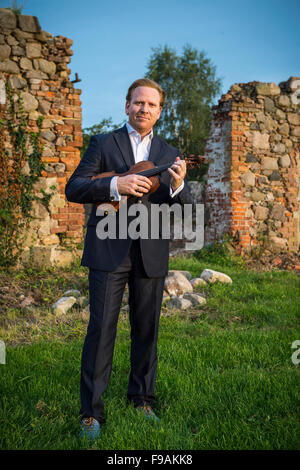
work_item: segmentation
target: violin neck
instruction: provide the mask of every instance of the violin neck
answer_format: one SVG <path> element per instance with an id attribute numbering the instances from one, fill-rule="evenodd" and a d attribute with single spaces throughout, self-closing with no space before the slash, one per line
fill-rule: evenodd
<path id="1" fill-rule="evenodd" d="M 172 166 L 173 162 L 169 162 L 169 163 L 146 170 L 139 172 L 137 173 L 140 175 L 148 177 L 157 175 L 158 174 L 159 174 L 167 169 Z"/>

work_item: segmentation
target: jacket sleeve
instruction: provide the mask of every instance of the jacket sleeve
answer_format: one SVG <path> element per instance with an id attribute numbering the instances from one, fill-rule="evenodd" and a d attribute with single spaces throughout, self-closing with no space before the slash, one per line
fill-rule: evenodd
<path id="1" fill-rule="evenodd" d="M 110 200 L 110 182 L 113 177 L 106 177 L 99 179 L 91 180 L 91 177 L 96 175 L 102 172 L 101 167 L 101 135 L 91 137 L 89 145 L 80 162 L 68 181 L 65 190 L 66 197 L 68 201 L 78 203 L 87 203 L 104 202 Z"/>
<path id="2" fill-rule="evenodd" d="M 182 190 L 175 196 L 172 198 L 170 204 L 174 203 L 178 203 L 182 205 L 185 204 L 194 204 L 193 196 L 192 195 L 186 177 L 184 179 L 184 186 Z"/>

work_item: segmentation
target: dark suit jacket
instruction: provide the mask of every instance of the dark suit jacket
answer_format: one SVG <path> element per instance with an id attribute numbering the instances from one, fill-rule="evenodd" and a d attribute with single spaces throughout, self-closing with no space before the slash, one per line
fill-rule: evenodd
<path id="1" fill-rule="evenodd" d="M 125 173 L 135 162 L 126 126 L 107 134 L 100 134 L 91 137 L 89 146 L 79 164 L 70 178 L 65 189 L 66 196 L 69 202 L 84 203 L 106 202 L 110 201 L 110 188 L 111 176 L 91 181 L 91 177 L 97 174 L 114 170 L 118 173 Z M 87 225 L 87 231 L 81 265 L 105 271 L 113 271 L 119 266 L 127 254 L 131 243 L 131 239 L 110 239 L 100 240 L 96 234 L 96 226 L 101 217 L 96 215 L 96 206 L 94 203 Z M 140 239 L 141 252 L 145 271 L 149 277 L 163 277 L 168 273 L 169 240 L 163 239 Z M 148 196 L 142 197 L 142 203 L 148 207 L 152 204 L 192 203 L 192 197 L 186 181 L 183 189 L 175 198 L 170 198 L 170 173 L 166 171 L 161 174 L 159 187 L 157 191 Z M 178 150 L 154 135 L 152 140 L 149 160 L 158 165 L 174 161 L 179 154 Z M 138 198 L 130 198 L 131 203 L 136 203 Z M 117 235 L 118 233 L 118 215 L 117 217 Z M 149 228 L 150 226 L 150 210 L 149 215 Z"/>

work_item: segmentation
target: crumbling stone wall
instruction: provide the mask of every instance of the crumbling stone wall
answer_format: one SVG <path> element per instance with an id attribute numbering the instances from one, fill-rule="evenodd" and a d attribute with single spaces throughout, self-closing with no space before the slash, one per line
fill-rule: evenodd
<path id="1" fill-rule="evenodd" d="M 84 209 L 82 205 L 67 203 L 64 193 L 66 182 L 79 162 L 82 142 L 80 90 L 74 88 L 74 84 L 70 80 L 71 70 L 67 67 L 73 53 L 71 49 L 72 40 L 62 36 L 53 37 L 50 33 L 41 30 L 38 20 L 35 16 L 16 15 L 9 9 L 0 9 L 0 114 L 8 106 L 6 92 L 6 83 L 16 94 L 20 93 L 25 111 L 29 117 L 29 130 L 37 132 L 37 121 L 40 116 L 44 117 L 41 135 L 43 146 L 42 158 L 45 163 L 45 169 L 35 188 L 37 194 L 42 194 L 42 189 L 47 194 L 53 193 L 48 208 L 39 202 L 34 203 L 33 214 L 36 218 L 31 225 L 25 245 L 25 260 L 30 251 L 35 261 L 45 264 L 66 264 L 70 262 L 75 252 L 64 249 L 64 239 L 68 239 L 78 244 L 82 239 L 82 230 L 84 219 Z M 22 171 L 26 175 L 31 170 L 26 163 Z M 5 145 L 9 151 L 10 144 L 8 140 Z"/>
<path id="2" fill-rule="evenodd" d="M 213 118 L 210 136 L 206 145 L 205 156 L 209 162 L 208 178 L 205 193 L 206 218 L 205 244 L 221 238 L 227 233 L 236 239 L 241 252 L 248 251 L 262 243 L 271 251 L 287 251 L 294 252 L 299 249 L 300 232 L 299 223 L 299 187 L 300 87 L 300 77 L 291 77 L 288 81 L 279 84 L 254 82 L 233 85 L 227 94 L 223 95 L 213 110 Z"/>

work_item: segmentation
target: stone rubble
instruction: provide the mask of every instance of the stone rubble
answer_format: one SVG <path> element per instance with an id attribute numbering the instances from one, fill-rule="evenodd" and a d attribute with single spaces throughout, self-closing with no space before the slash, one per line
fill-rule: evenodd
<path id="1" fill-rule="evenodd" d="M 165 289 L 163 295 L 163 306 L 172 309 L 186 310 L 195 307 L 200 307 L 206 304 L 206 299 L 204 295 L 197 292 L 193 292 L 193 287 L 187 278 L 192 278 L 192 274 L 188 271 L 170 270 L 165 280 Z M 61 315 L 65 313 L 76 304 L 81 308 L 84 315 L 89 313 L 89 299 L 81 294 L 80 290 L 70 289 L 63 293 L 61 298 L 51 306 L 51 310 L 56 315 Z M 226 274 L 208 269 L 204 269 L 200 277 L 194 279 L 203 281 L 204 282 L 194 286 L 207 285 L 215 282 L 232 283 L 232 280 Z M 123 314 L 129 312 L 128 297 L 128 289 L 125 289 L 123 296 L 122 306 L 121 310 Z M 201 277 L 203 276 L 207 278 L 207 282 Z M 162 310 L 162 315 L 164 314 Z"/>
<path id="2" fill-rule="evenodd" d="M 62 297 L 56 302 L 51 306 L 52 313 L 59 316 L 64 314 L 69 310 L 76 304 L 77 300 L 75 297 L 71 296 L 66 296 L 68 297 Z"/>
<path id="3" fill-rule="evenodd" d="M 206 269 L 202 272 L 200 277 L 210 284 L 218 282 L 225 283 L 232 283 L 232 279 L 227 275 L 223 273 L 210 269 Z"/>

